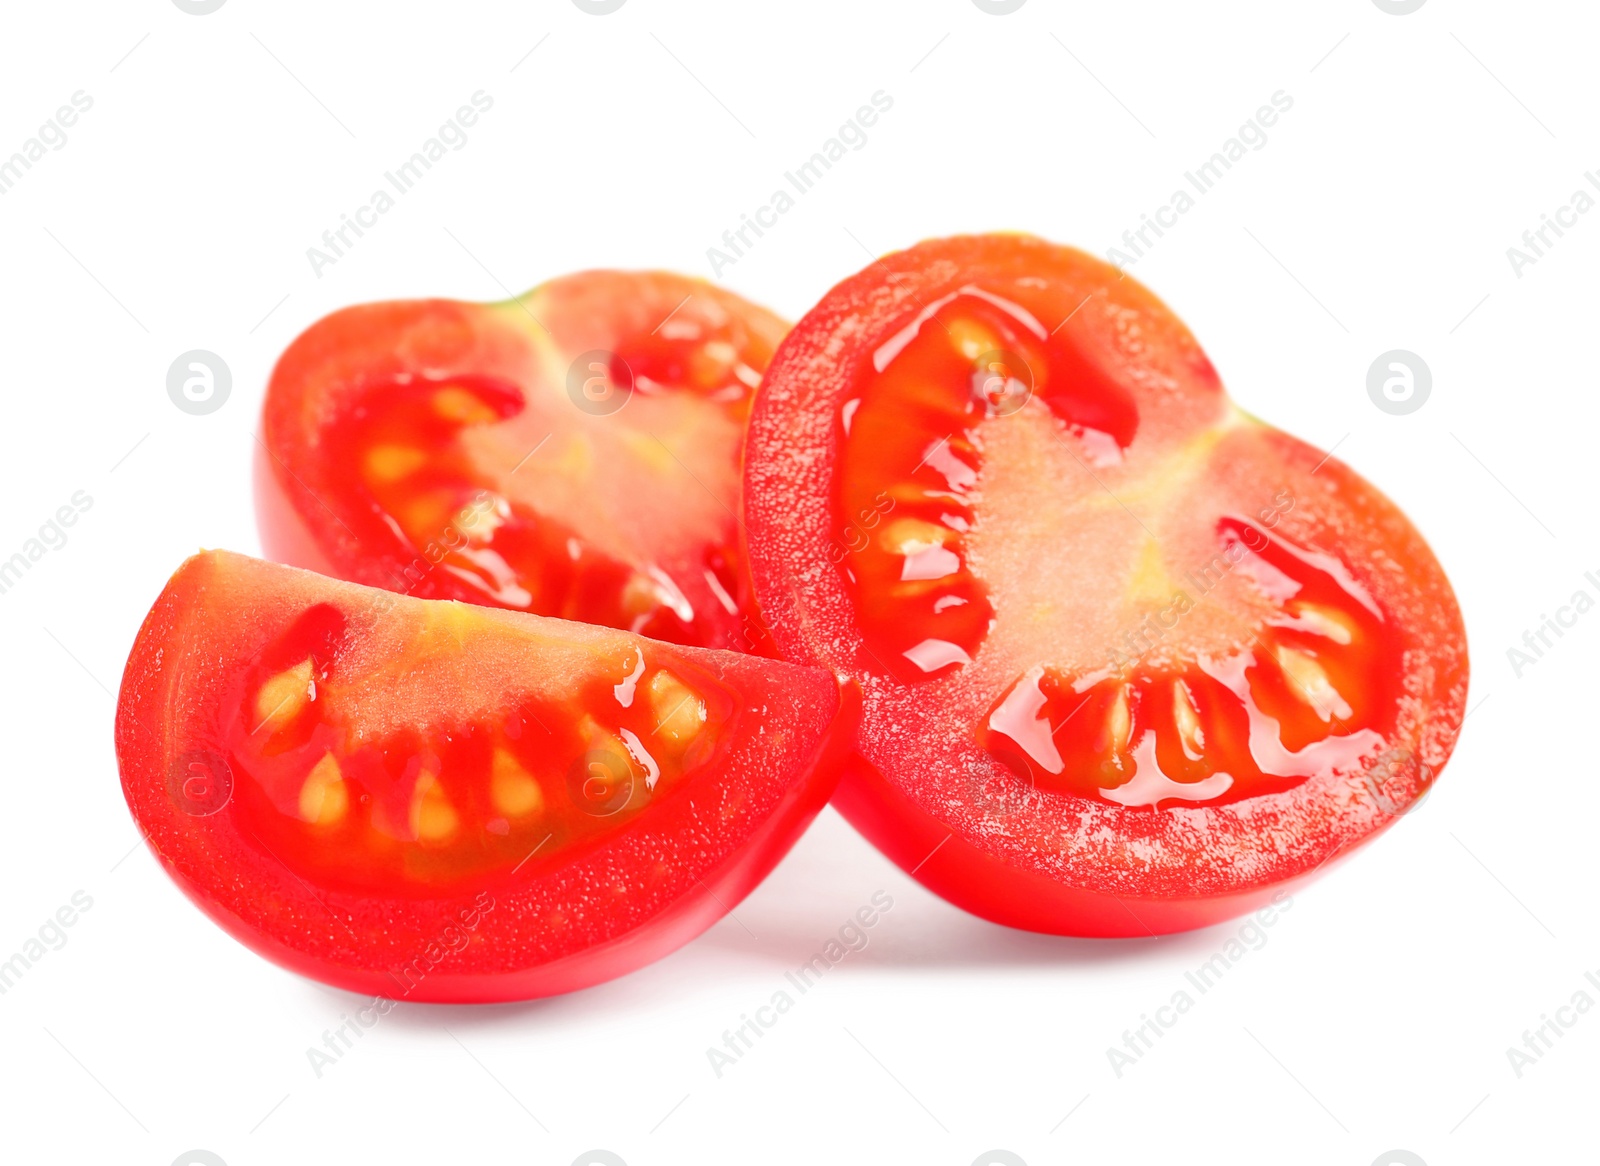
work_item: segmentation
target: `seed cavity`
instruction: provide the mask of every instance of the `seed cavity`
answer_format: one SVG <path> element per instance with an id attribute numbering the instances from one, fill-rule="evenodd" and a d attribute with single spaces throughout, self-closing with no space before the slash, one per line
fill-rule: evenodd
<path id="1" fill-rule="evenodd" d="M 428 455 L 424 450 L 411 446 L 391 444 L 374 445 L 367 451 L 364 461 L 364 470 L 369 481 L 379 484 L 390 484 L 413 474 L 427 463 Z"/>
<path id="2" fill-rule="evenodd" d="M 1280 647 L 1273 655 L 1289 683 L 1290 689 L 1310 706 L 1322 721 L 1329 722 L 1334 718 L 1347 719 L 1353 714 L 1349 704 L 1334 686 L 1323 667 L 1311 655 L 1292 648 Z"/>
<path id="3" fill-rule="evenodd" d="M 448 386 L 437 391 L 433 397 L 433 408 L 438 415 L 448 420 L 466 425 L 483 424 L 496 420 L 498 416 L 495 411 L 476 395 L 458 386 Z"/>
<path id="4" fill-rule="evenodd" d="M 1118 686 L 1116 695 L 1108 710 L 1106 721 L 1106 732 L 1110 745 L 1110 752 L 1116 756 L 1126 752 L 1131 739 L 1132 727 L 1132 718 L 1129 700 L 1129 690 L 1126 683 Z"/>
<path id="5" fill-rule="evenodd" d="M 300 663 L 269 678 L 258 691 L 255 706 L 257 729 L 269 726 L 275 730 L 293 719 L 306 705 L 315 699 L 315 682 L 313 660 L 308 657 Z"/>
<path id="6" fill-rule="evenodd" d="M 1291 602 L 1290 609 L 1297 618 L 1296 623 L 1302 629 L 1327 638 L 1341 645 L 1352 644 L 1354 627 L 1348 616 L 1332 607 L 1306 602 Z"/>
<path id="7" fill-rule="evenodd" d="M 707 719 L 707 710 L 704 700 L 670 671 L 661 668 L 652 676 L 647 688 L 650 704 L 657 721 L 655 735 L 681 747 L 687 746 L 700 732 Z"/>
<path id="8" fill-rule="evenodd" d="M 958 316 L 948 322 L 948 335 L 953 346 L 967 361 L 975 361 L 983 354 L 994 351 L 1002 347 L 1001 339 L 992 329 L 967 316 Z"/>
<path id="9" fill-rule="evenodd" d="M 342 819 L 348 809 L 348 793 L 338 761 L 330 750 L 309 771 L 300 791 L 298 801 L 299 816 L 305 821 L 321 825 L 330 825 Z"/>
<path id="10" fill-rule="evenodd" d="M 413 792 L 410 813 L 411 833 L 420 840 L 432 842 L 445 840 L 454 834 L 459 825 L 459 817 L 446 796 L 436 774 L 424 769 L 419 775 Z"/>
<path id="11" fill-rule="evenodd" d="M 1199 760 L 1204 756 L 1205 736 L 1189 687 L 1181 680 L 1174 680 L 1173 685 L 1173 710 L 1175 723 L 1185 755 L 1191 760 Z"/>
<path id="12" fill-rule="evenodd" d="M 490 785 L 491 802 L 497 811 L 508 818 L 523 818 L 541 813 L 544 803 L 543 792 L 537 781 L 507 749 L 496 747 L 492 753 Z"/>

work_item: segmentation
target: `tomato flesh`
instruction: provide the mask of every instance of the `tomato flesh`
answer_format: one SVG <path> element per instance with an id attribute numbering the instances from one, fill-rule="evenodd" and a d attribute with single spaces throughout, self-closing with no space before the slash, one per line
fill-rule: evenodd
<path id="1" fill-rule="evenodd" d="M 1460 616 L 1442 570 L 1403 514 L 1345 466 L 1237 411 L 1195 340 L 1150 292 L 1090 257 L 1022 236 L 938 240 L 887 258 L 835 289 L 799 324 L 774 359 L 752 417 L 746 455 L 746 538 L 759 599 L 782 655 L 853 675 L 865 692 L 856 772 L 836 801 L 877 844 L 954 902 L 1017 926 L 1079 934 L 1144 934 L 1223 919 L 1380 830 L 1424 792 L 1450 752 L 1462 714 L 1468 672 Z"/>
<path id="2" fill-rule="evenodd" d="M 533 855 L 540 864 L 558 863 L 569 846 L 611 833 L 697 771 L 722 759 L 718 742 L 736 714 L 735 695 L 726 685 L 702 671 L 653 666 L 640 646 L 581 682 L 566 698 L 531 695 L 472 719 L 443 714 L 431 723 L 402 725 L 380 735 L 357 731 L 348 710 L 377 685 L 434 665 L 431 647 L 405 649 L 377 675 L 346 676 L 351 634 L 338 608 L 319 604 L 265 646 L 261 663 L 242 675 L 239 699 L 224 703 L 216 729 L 230 766 L 245 826 L 308 878 L 357 893 L 378 893 L 409 886 L 421 893 L 500 873 Z"/>
<path id="3" fill-rule="evenodd" d="M 474 903 L 496 905 L 470 945 L 409 995 L 417 999 L 513 999 L 567 990 L 614 976 L 685 941 L 734 903 L 774 863 L 830 793 L 837 771 L 829 747 L 842 706 L 837 685 L 827 674 L 731 653 L 685 648 L 614 631 L 454 603 L 403 598 L 216 551 L 192 558 L 174 577 L 140 633 L 119 698 L 118 754 L 130 807 L 180 886 L 239 938 L 290 967 L 338 985 L 393 994 L 388 974 Z"/>
<path id="4" fill-rule="evenodd" d="M 1325 772 L 1359 767 L 1362 756 L 1382 753 L 1396 727 L 1403 644 L 1361 588 L 1249 523 L 1229 519 L 1220 523 L 1216 569 L 1234 569 L 1283 597 L 1282 613 L 1268 618 L 1245 649 L 1222 657 L 1204 656 L 1150 669 L 1114 650 L 1104 669 L 1074 679 L 1041 664 L 1029 670 L 996 703 L 978 731 L 978 741 L 1038 788 L 1067 791 L 1125 806 L 1216 805 L 1286 789 Z M 1173 621 L 1190 611 L 1188 596 L 1182 592 L 1168 610 Z M 1136 652 L 1161 628 L 1161 621 L 1129 642 Z"/>
<path id="5" fill-rule="evenodd" d="M 690 645 L 748 647 L 748 589 L 737 553 L 737 453 L 750 397 L 785 326 L 768 312 L 700 281 L 658 273 L 589 272 L 556 280 L 505 304 L 414 301 L 346 308 L 311 327 L 283 354 L 269 387 L 257 475 L 258 508 L 266 550 L 288 562 L 389 589 L 594 622 Z"/>

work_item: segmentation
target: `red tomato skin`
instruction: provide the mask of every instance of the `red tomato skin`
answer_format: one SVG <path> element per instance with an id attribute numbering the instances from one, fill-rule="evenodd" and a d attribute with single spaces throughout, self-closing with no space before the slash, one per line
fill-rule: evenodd
<path id="1" fill-rule="evenodd" d="M 1089 938 L 1141 938 L 1177 933 L 1215 925 L 1250 913 L 1296 892 L 1349 855 L 1349 851 L 1296 877 L 1240 892 L 1188 898 L 1122 896 L 1064 884 L 1007 864 L 962 840 L 946 825 L 913 804 L 860 757 L 851 756 L 831 802 L 864 838 L 929 890 L 970 913 L 997 924 L 1038 933 Z"/>
<path id="2" fill-rule="evenodd" d="M 1351 492 L 1372 528 L 1395 541 L 1377 544 L 1424 577 L 1405 614 L 1421 632 L 1411 648 L 1428 652 L 1436 677 L 1426 721 L 1407 761 L 1393 773 L 1396 809 L 1343 819 L 1337 802 L 1357 794 L 1359 775 L 1326 783 L 1325 808 L 1308 817 L 1301 843 L 1314 855 L 1270 856 L 1265 875 L 1233 878 L 1215 873 L 1244 833 L 1235 826 L 1195 850 L 1214 884 L 1175 888 L 1170 880 L 1152 893 L 1114 893 L 1143 877 L 1131 862 L 1113 868 L 1089 858 L 1074 859 L 1070 876 L 1056 879 L 982 849 L 911 798 L 863 756 L 873 748 L 870 692 L 859 750 L 851 757 L 832 801 L 858 832 L 926 887 L 974 915 L 1023 930 L 1080 937 L 1140 937 L 1192 930 L 1241 916 L 1303 886 L 1388 828 L 1424 795 L 1453 752 L 1464 711 L 1469 673 L 1464 626 L 1448 581 L 1420 535 L 1391 502 L 1347 467 L 1283 433 L 1268 430 L 1268 440 L 1284 447 L 1286 458 L 1324 467 L 1323 479 Z M 927 241 L 884 259 L 839 283 L 795 325 L 770 364 L 747 431 L 744 502 L 745 556 L 780 658 L 844 671 L 862 636 L 849 622 L 849 600 L 815 537 L 834 517 L 817 508 L 839 453 L 837 406 L 857 389 L 853 370 L 868 366 L 869 345 L 903 324 L 907 317 L 984 272 L 1011 274 L 1065 257 L 1092 282 L 1118 287 L 1116 272 L 1089 256 L 1028 236 L 969 236 Z M 1210 408 L 1205 394 L 1222 391 L 1214 369 L 1186 327 L 1148 290 L 1128 279 L 1121 291 L 1163 339 L 1170 374 L 1187 380 L 1191 404 Z M 1093 806 L 1091 812 L 1108 819 L 1117 811 Z"/>
<path id="3" fill-rule="evenodd" d="M 544 328 L 504 305 L 434 298 L 356 304 L 316 320 L 287 347 L 274 367 L 262 409 L 260 433 L 253 459 L 254 503 L 262 550 L 267 557 L 334 577 L 423 597 L 499 605 L 451 580 L 428 549 L 405 545 L 372 528 L 366 500 L 349 498 L 342 487 L 323 481 L 323 469 L 353 456 L 328 436 L 330 427 L 362 392 L 396 379 L 474 376 L 523 386 L 543 360 L 536 337 Z M 649 338 L 641 313 L 665 313 L 682 296 L 739 321 L 754 345 L 770 352 L 787 330 L 787 323 L 758 305 L 696 279 L 660 272 L 589 271 L 557 278 L 518 298 L 537 303 L 539 295 L 553 296 L 561 316 L 551 321 L 559 335 L 545 340 L 570 356 L 586 345 L 620 348 Z M 771 656 L 771 645 L 754 629 L 747 571 L 738 561 L 728 565 L 727 601 L 699 579 L 699 565 L 665 563 L 695 610 L 696 637 L 646 630 L 647 635 Z M 702 484 L 688 488 L 687 504 L 706 507 L 727 518 L 729 547 L 738 545 L 732 511 Z M 737 445 L 728 460 L 737 481 Z"/>
<path id="4" fill-rule="evenodd" d="M 337 454 L 317 447 L 320 427 L 356 385 L 436 367 L 496 372 L 513 370 L 526 356 L 527 340 L 489 318 L 482 305 L 437 298 L 356 305 L 335 311 L 315 322 L 292 343 L 275 366 L 263 408 L 261 436 L 256 445 L 253 467 L 256 516 L 264 554 L 278 562 L 374 586 L 389 586 L 404 563 L 382 561 L 367 552 L 304 479 L 304 466 Z M 414 593 L 432 597 L 426 580 Z"/>
<path id="5" fill-rule="evenodd" d="M 289 886 L 306 887 L 287 866 L 258 858 L 258 869 L 225 871 L 224 886 L 254 902 L 283 917 L 289 942 L 252 921 L 218 894 L 218 857 L 239 853 L 232 843 L 198 835 L 192 818 L 167 794 L 165 778 L 172 756 L 197 742 L 169 738 L 172 722 L 183 711 L 173 707 L 172 667 L 161 660 L 181 648 L 186 614 L 205 602 L 204 554 L 190 558 L 163 590 L 137 634 L 119 689 L 114 741 L 125 799 L 155 858 L 190 901 L 235 939 L 261 956 L 302 976 L 352 992 L 406 1002 L 493 1003 L 543 998 L 587 988 L 638 970 L 688 943 L 731 910 L 772 870 L 828 801 L 837 783 L 859 716 L 859 696 L 851 685 L 838 685 L 835 711 L 813 754 L 762 823 L 674 901 L 626 933 L 547 962 L 511 968 L 478 966 L 473 948 L 447 956 L 408 983 L 394 972 L 436 942 L 447 928 L 506 937 L 541 926 L 522 900 L 533 879 L 560 879 L 563 870 L 594 860 L 615 838 L 574 848 L 563 868 L 537 873 L 491 892 L 492 903 L 472 928 L 461 924 L 479 901 L 473 894 L 450 900 L 383 899 L 309 891 L 273 895 Z M 385 934 L 399 955 L 367 950 L 365 959 L 350 959 L 329 911 L 357 930 Z M 734 653 L 689 649 L 706 656 L 743 660 Z M 647 810 L 623 834 L 650 820 Z"/>

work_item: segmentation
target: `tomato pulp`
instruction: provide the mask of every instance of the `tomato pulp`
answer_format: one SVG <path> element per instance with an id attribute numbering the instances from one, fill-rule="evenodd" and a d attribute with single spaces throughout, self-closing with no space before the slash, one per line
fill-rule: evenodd
<path id="1" fill-rule="evenodd" d="M 219 551 L 191 557 L 172 578 L 139 631 L 118 700 L 117 753 L 127 802 L 160 861 L 184 891 L 237 939 L 289 968 L 343 988 L 403 999 L 464 1002 L 521 999 L 573 990 L 628 972 L 688 941 L 738 902 L 782 856 L 830 794 L 837 776 L 836 739 L 851 732 L 855 706 L 829 674 L 754 656 L 661 643 L 625 632 L 453 602 L 413 599 Z"/>
<path id="2" fill-rule="evenodd" d="M 593 271 L 559 278 L 498 305 L 430 299 L 370 304 L 337 311 L 310 327 L 282 354 L 268 388 L 256 472 L 257 510 L 266 554 L 325 574 L 429 598 L 448 598 L 613 626 L 689 645 L 751 649 L 745 622 L 749 601 L 736 530 L 739 446 L 750 397 L 786 325 L 766 310 L 698 280 L 662 273 Z"/>
<path id="3" fill-rule="evenodd" d="M 1469 675 L 1462 619 L 1445 574 L 1417 531 L 1391 502 L 1342 463 L 1238 410 L 1190 332 L 1153 294 L 1104 262 L 1030 237 L 994 235 L 931 241 L 884 259 L 830 291 L 779 347 L 753 411 L 746 445 L 745 539 L 758 602 L 782 656 L 855 678 L 865 699 L 854 763 L 834 801 L 860 831 L 925 884 L 973 913 L 1022 928 L 1076 935 L 1147 935 L 1195 927 L 1245 912 L 1382 829 L 1423 795 L 1455 745 Z"/>

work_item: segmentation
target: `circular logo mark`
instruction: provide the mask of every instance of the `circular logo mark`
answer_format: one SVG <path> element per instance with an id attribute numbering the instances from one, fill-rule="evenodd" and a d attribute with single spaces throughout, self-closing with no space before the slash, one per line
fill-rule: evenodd
<path id="1" fill-rule="evenodd" d="M 205 415 L 220 409 L 227 399 L 231 390 L 231 372 L 221 357 L 207 350 L 192 350 L 179 355 L 169 367 L 166 379 L 168 395 L 176 406 L 185 412 L 194 415 Z"/>
<path id="2" fill-rule="evenodd" d="M 1407 350 L 1395 349 L 1384 353 L 1374 360 L 1367 373 L 1367 388 L 1369 397 L 1378 408 L 1391 415 L 1405 415 L 1420 409 L 1430 395 L 1432 381 L 1430 368 L 1420 356 Z"/>
<path id="3" fill-rule="evenodd" d="M 628 364 L 614 353 L 604 350 L 590 350 L 577 357 L 569 368 L 567 376 L 568 396 L 579 410 L 595 416 L 607 416 L 620 410 L 632 395 L 634 387 L 634 376 Z"/>
<path id="4" fill-rule="evenodd" d="M 1427 0 L 1373 0 L 1374 5 L 1382 12 L 1393 15 L 1406 15 L 1416 12 L 1425 4 Z"/>
<path id="5" fill-rule="evenodd" d="M 1034 380 L 1030 367 L 1019 355 L 1003 350 L 991 350 L 980 355 L 973 363 L 971 378 L 971 389 L 974 399 L 984 405 L 989 416 L 1008 416 L 1020 410 L 1032 396 Z"/>
<path id="6" fill-rule="evenodd" d="M 971 1166 L 1028 1166 L 1020 1155 L 1007 1150 L 996 1149 L 982 1153 L 975 1158 Z"/>
<path id="7" fill-rule="evenodd" d="M 615 12 L 625 5 L 626 0 L 573 0 L 574 5 L 581 11 L 590 15 L 607 15 Z"/>
<path id="8" fill-rule="evenodd" d="M 1405 748 L 1394 748 L 1380 755 L 1362 778 L 1379 809 L 1393 818 L 1416 812 L 1432 794 L 1434 772 L 1410 750 Z M 1403 772 L 1415 766 L 1418 770 L 1418 778 L 1427 785 L 1419 796 L 1409 802 L 1401 801 L 1397 785 L 1392 792 L 1390 783 Z"/>
<path id="9" fill-rule="evenodd" d="M 1009 811 L 1014 811 L 1033 788 L 1031 779 L 1025 780 L 1008 765 L 998 764 L 990 759 L 973 757 L 965 762 L 964 773 L 968 796 L 973 807 L 983 812 L 1004 815 Z"/>
<path id="10" fill-rule="evenodd" d="M 1026 0 L 973 0 L 974 5 L 982 12 L 991 15 L 1007 15 L 1015 12 L 1023 6 Z"/>
<path id="11" fill-rule="evenodd" d="M 172 0 L 174 6 L 184 13 L 192 15 L 206 15 L 216 12 L 225 4 L 227 0 Z M 222 1160 L 216 1159 L 219 1164 Z"/>
<path id="12" fill-rule="evenodd" d="M 570 768 L 567 775 L 568 792 L 573 804 L 582 811 L 596 817 L 608 817 L 618 812 L 628 804 L 634 789 L 634 772 L 627 760 L 613 750 L 590 750 Z"/>
<path id="13" fill-rule="evenodd" d="M 220 754 L 207 750 L 191 750 L 178 757 L 168 774 L 168 792 L 174 804 L 191 816 L 201 817 L 215 814 L 226 806 L 231 799 L 233 780 L 230 767 Z"/>
<path id="14" fill-rule="evenodd" d="M 1428 1166 L 1420 1155 L 1410 1151 L 1397 1149 L 1388 1151 L 1379 1155 L 1373 1162 L 1371 1166 Z"/>
<path id="15" fill-rule="evenodd" d="M 573 1161 L 571 1166 L 627 1166 L 623 1158 L 612 1151 L 600 1149 L 594 1149 L 579 1154 Z M 617 0 L 616 6 L 620 7 L 621 0 Z"/>

